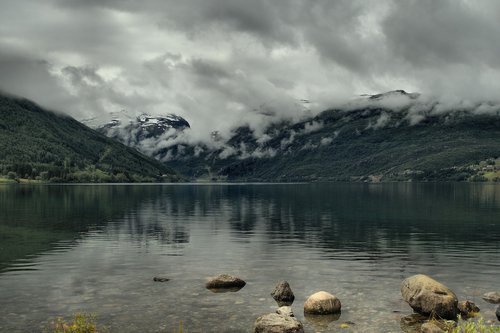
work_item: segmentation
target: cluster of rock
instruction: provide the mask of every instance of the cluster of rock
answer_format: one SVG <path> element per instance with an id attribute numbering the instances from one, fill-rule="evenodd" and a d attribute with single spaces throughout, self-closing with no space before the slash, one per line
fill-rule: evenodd
<path id="1" fill-rule="evenodd" d="M 404 300 L 409 304 L 416 314 L 401 318 L 401 328 L 406 332 L 418 330 L 422 333 L 441 333 L 451 329 L 456 325 L 455 321 L 459 314 L 464 318 L 474 317 L 480 310 L 472 301 L 467 300 L 459 302 L 455 293 L 443 284 L 423 274 L 419 274 L 406 278 L 401 285 L 401 293 Z M 254 324 L 254 333 L 304 333 L 303 324 L 294 315 L 291 306 L 295 299 L 295 295 L 287 281 L 281 281 L 270 294 L 279 306 L 275 313 L 266 314 L 257 318 Z M 318 323 L 323 323 L 326 327 L 331 321 L 339 319 L 341 310 L 341 302 L 336 296 L 324 291 L 319 291 L 310 296 L 303 305 L 305 319 Z M 223 274 L 210 278 L 206 284 L 206 288 L 214 292 L 238 291 L 247 284 L 241 278 L 226 274 Z M 484 300 L 493 304 L 500 304 L 500 292 L 491 292 L 483 295 Z M 154 277 L 154 281 L 161 282 L 169 281 L 168 277 Z M 496 316 L 500 322 L 500 305 L 496 311 Z"/>
<path id="2" fill-rule="evenodd" d="M 293 302 L 295 298 L 288 281 L 280 281 L 271 294 L 271 295 L 278 304 L 279 307 L 276 312 L 263 315 L 257 318 L 254 324 L 254 333 L 303 333 L 304 331 L 302 323 L 296 319 L 290 306 Z M 308 298 L 304 304 L 304 316 L 315 316 L 324 317 L 326 322 L 329 323 L 332 315 L 337 315 L 335 319 L 339 318 L 341 310 L 341 302 L 336 296 L 324 291 L 319 291 Z"/>
<path id="3" fill-rule="evenodd" d="M 483 295 L 483 299 L 487 302 L 491 303 L 492 304 L 500 304 L 500 298 L 500 292 L 490 292 Z M 498 320 L 500 321 L 500 305 L 497 307 L 495 314 Z"/>
<path id="4" fill-rule="evenodd" d="M 404 331 L 410 331 L 408 327 L 420 326 L 420 332 L 425 333 L 441 333 L 453 328 L 456 324 L 455 320 L 459 314 L 464 318 L 474 317 L 481 310 L 471 301 L 467 300 L 459 302 L 455 293 L 449 288 L 437 281 L 425 275 L 420 274 L 406 278 L 401 285 L 401 293 L 403 298 L 412 308 L 418 315 L 413 315 L 402 318 L 401 327 Z M 500 293 L 493 293 L 484 294 L 483 299 L 491 303 L 500 304 Z M 496 312 L 497 317 L 500 321 L 500 306 Z"/>

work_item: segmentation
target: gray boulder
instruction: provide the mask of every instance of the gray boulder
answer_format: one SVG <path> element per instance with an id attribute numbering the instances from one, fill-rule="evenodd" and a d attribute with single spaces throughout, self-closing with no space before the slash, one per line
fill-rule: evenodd
<path id="1" fill-rule="evenodd" d="M 441 318 L 450 319 L 456 319 L 458 311 L 457 305 L 459 301 L 451 289 L 431 278 L 425 275 L 419 274 L 410 277 L 404 280 L 401 285 L 401 291 L 403 299 L 412 307 L 415 312 L 427 315 L 433 314 Z"/>
<path id="2" fill-rule="evenodd" d="M 335 314 L 341 312 L 341 303 L 339 299 L 335 296 L 327 292 L 323 291 L 319 291 L 309 297 L 306 301 L 304 305 L 304 314 L 314 314 L 318 315 Z"/>
<path id="3" fill-rule="evenodd" d="M 211 277 L 207 283 L 206 284 L 206 288 L 209 289 L 234 289 L 238 290 L 242 288 L 246 285 L 246 282 L 239 278 L 240 277 L 233 276 L 226 274 L 222 274 L 215 277 Z"/>
<path id="4" fill-rule="evenodd" d="M 283 306 L 288 306 L 292 304 L 295 298 L 295 297 L 288 282 L 286 281 L 280 281 L 275 288 L 271 295 L 278 304 L 278 305 Z"/>
<path id="5" fill-rule="evenodd" d="M 489 303 L 496 304 L 500 304 L 500 293 L 498 292 L 487 292 L 489 293 L 485 293 L 482 298 L 487 302 Z"/>
<path id="6" fill-rule="evenodd" d="M 257 318 L 254 324 L 254 333 L 304 333 L 304 329 L 302 323 L 295 318 L 290 316 L 277 314 L 278 313 L 270 313 Z"/>
<path id="7" fill-rule="evenodd" d="M 499 306 L 496 311 L 496 313 L 495 313 L 498 320 L 500 321 L 500 306 Z"/>

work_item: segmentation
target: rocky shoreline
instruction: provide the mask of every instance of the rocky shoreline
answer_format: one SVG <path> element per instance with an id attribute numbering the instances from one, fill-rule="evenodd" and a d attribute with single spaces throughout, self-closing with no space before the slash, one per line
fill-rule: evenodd
<path id="1" fill-rule="evenodd" d="M 402 331 L 408 333 L 442 333 L 452 331 L 457 325 L 458 320 L 476 317 L 480 312 L 479 307 L 471 300 L 459 301 L 455 293 L 443 284 L 423 274 L 418 274 L 404 279 L 401 284 L 401 297 L 412 309 L 415 313 L 401 318 L 400 325 Z M 288 281 L 280 281 L 270 294 L 277 303 L 276 311 L 259 316 L 254 322 L 253 333 L 304 333 L 304 325 L 294 316 L 291 306 L 296 298 Z M 308 297 L 303 306 L 304 318 L 319 329 L 328 327 L 331 322 L 339 320 L 341 316 L 341 301 L 335 295 L 325 291 L 318 291 Z M 214 292 L 238 291 L 247 284 L 239 277 L 224 274 L 210 278 L 205 287 Z M 500 292 L 490 292 L 483 295 L 485 301 L 492 304 L 500 304 Z M 340 328 L 347 328 L 355 326 L 355 322 L 344 322 L 340 324 Z M 500 305 L 496 311 L 497 318 L 500 322 Z"/>
<path id="2" fill-rule="evenodd" d="M 463 332 L 455 329 L 460 321 L 476 317 L 480 315 L 480 309 L 472 300 L 459 301 L 457 296 L 450 288 L 426 275 L 418 274 L 404 279 L 401 284 L 401 297 L 410 306 L 414 313 L 400 318 L 400 327 L 403 333 L 430 333 Z M 255 319 L 253 327 L 253 333 L 304 333 L 304 325 L 295 316 L 291 307 L 296 298 L 289 283 L 283 280 L 277 283 L 270 295 L 277 304 L 275 312 L 264 314 Z M 340 319 L 342 306 L 340 299 L 327 291 L 317 291 L 308 297 L 303 305 L 304 318 L 319 331 L 326 329 L 331 323 Z M 236 292 L 245 287 L 246 282 L 239 277 L 227 274 L 222 274 L 208 278 L 205 288 L 215 293 Z M 481 297 L 484 301 L 498 306 L 495 313 L 499 322 L 500 320 L 500 292 L 488 292 Z M 363 332 L 363 327 L 357 327 L 357 323 L 350 321 L 340 322 L 339 327 L 343 329 L 352 328 L 356 331 Z M 167 282 L 171 279 L 164 277 L 153 277 L 154 282 Z M 500 326 L 496 325 L 497 330 L 492 332 L 500 332 Z M 490 325 L 494 322 L 489 320 L 486 324 Z"/>

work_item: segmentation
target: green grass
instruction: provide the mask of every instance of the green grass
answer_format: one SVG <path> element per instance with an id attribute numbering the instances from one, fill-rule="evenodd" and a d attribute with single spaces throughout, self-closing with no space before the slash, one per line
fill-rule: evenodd
<path id="1" fill-rule="evenodd" d="M 103 327 L 104 326 L 99 327 L 96 322 L 96 317 L 92 314 L 80 313 L 76 313 L 72 319 L 68 321 L 60 317 L 55 320 L 51 322 L 46 332 L 49 333 L 101 333 L 108 332 L 107 328 Z"/>
<path id="2" fill-rule="evenodd" d="M 484 323 L 484 319 L 481 317 L 476 321 L 472 319 L 466 321 L 460 320 L 461 318 L 459 317 L 458 325 L 454 328 L 449 330 L 448 333 L 500 333 L 500 326 L 492 324 L 489 325 Z"/>

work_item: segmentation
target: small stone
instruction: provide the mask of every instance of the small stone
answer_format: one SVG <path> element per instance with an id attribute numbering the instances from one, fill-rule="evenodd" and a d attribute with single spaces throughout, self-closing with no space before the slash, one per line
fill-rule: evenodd
<path id="1" fill-rule="evenodd" d="M 246 282 L 239 278 L 240 277 L 233 276 L 226 274 L 222 274 L 215 277 L 210 278 L 208 282 L 206 284 L 206 288 L 209 289 L 236 289 L 238 290 L 242 288 L 246 285 Z"/>
<path id="2" fill-rule="evenodd" d="M 169 278 L 161 277 L 153 277 L 153 281 L 158 282 L 166 282 L 171 280 Z"/>
<path id="3" fill-rule="evenodd" d="M 433 323 L 432 322 L 428 322 L 421 325 L 420 332 L 423 333 L 444 333 L 444 331 L 439 327 Z"/>
<path id="4" fill-rule="evenodd" d="M 471 317 L 475 315 L 475 313 L 481 312 L 480 311 L 480 310 L 476 305 L 474 302 L 466 300 L 467 301 L 462 301 L 458 303 L 458 311 L 459 309 L 461 315 L 465 317 Z"/>
<path id="5" fill-rule="evenodd" d="M 309 297 L 306 301 L 304 305 L 304 313 L 321 315 L 328 314 L 333 314 L 341 312 L 341 303 L 339 299 L 335 296 L 327 292 L 323 291 L 319 291 Z"/>
<path id="6" fill-rule="evenodd" d="M 304 333 L 303 324 L 294 317 L 280 315 L 275 313 L 270 313 L 257 318 L 254 324 L 254 333 Z"/>
<path id="7" fill-rule="evenodd" d="M 294 317 L 294 315 L 291 307 L 289 306 L 282 306 L 276 310 L 276 313 L 285 316 Z"/>
<path id="8" fill-rule="evenodd" d="M 292 304 L 295 298 L 295 297 L 288 282 L 286 281 L 280 281 L 275 288 L 271 295 L 278 304 L 278 305 L 283 306 L 288 306 Z"/>
<path id="9" fill-rule="evenodd" d="M 482 297 L 486 302 L 494 304 L 500 304 L 500 293 L 498 292 L 487 292 L 489 293 L 485 293 Z"/>

